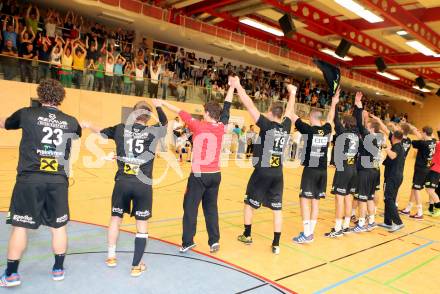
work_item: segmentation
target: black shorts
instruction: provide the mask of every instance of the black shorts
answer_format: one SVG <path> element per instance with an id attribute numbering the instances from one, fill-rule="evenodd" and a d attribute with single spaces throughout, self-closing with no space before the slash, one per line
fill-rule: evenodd
<path id="1" fill-rule="evenodd" d="M 61 176 L 47 175 L 28 175 L 17 177 L 17 181 L 14 188 L 8 215 L 6 222 L 14 226 L 30 229 L 38 229 L 41 224 L 52 228 L 59 228 L 65 226 L 68 222 L 70 217 L 69 213 L 68 198 L 68 182 L 66 178 Z"/>
<path id="2" fill-rule="evenodd" d="M 427 168 L 425 168 L 415 167 L 414 172 L 412 189 L 416 190 L 420 190 L 424 189 L 425 185 L 425 184 L 427 181 L 428 175 L 430 170 Z"/>
<path id="3" fill-rule="evenodd" d="M 282 210 L 283 182 L 283 176 L 282 172 L 276 171 L 269 168 L 259 168 L 254 170 L 249 180 L 246 191 L 246 196 L 244 202 L 252 207 L 252 208 L 257 209 L 262 205 L 269 208 L 273 210 Z"/>
<path id="4" fill-rule="evenodd" d="M 356 193 L 357 183 L 357 172 L 356 168 L 345 168 L 344 171 L 336 171 L 335 174 L 333 181 L 331 193 L 337 195 L 345 196 Z"/>
<path id="5" fill-rule="evenodd" d="M 374 200 L 374 195 L 376 191 L 377 182 L 378 180 L 377 169 L 363 169 L 358 171 L 357 192 L 356 190 L 355 198 L 360 201 L 364 202 Z"/>
<path id="6" fill-rule="evenodd" d="M 311 199 L 318 199 L 325 198 L 326 194 L 327 182 L 327 169 L 304 167 L 303 174 L 302 173 L 300 192 L 300 197 Z"/>
<path id="7" fill-rule="evenodd" d="M 381 187 L 381 176 L 380 169 L 377 169 L 375 168 L 371 170 L 375 171 L 374 172 L 374 176 L 375 178 L 374 183 L 375 187 L 375 191 L 379 191 Z"/>
<path id="8" fill-rule="evenodd" d="M 137 220 L 146 220 L 152 217 L 152 189 L 151 185 L 146 185 L 146 184 L 134 181 L 116 180 L 112 197 L 112 216 L 116 216 L 122 218 L 124 213 L 129 214 Z"/>
<path id="9" fill-rule="evenodd" d="M 438 173 L 432 170 L 430 170 L 427 176 L 425 184 L 425 188 L 430 189 L 436 189 L 439 187 L 440 177 L 440 173 Z"/>

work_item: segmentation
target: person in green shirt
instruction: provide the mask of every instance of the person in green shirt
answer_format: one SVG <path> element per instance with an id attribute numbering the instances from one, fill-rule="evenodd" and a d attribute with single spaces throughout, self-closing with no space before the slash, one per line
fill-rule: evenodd
<path id="1" fill-rule="evenodd" d="M 123 90 L 123 94 L 126 95 L 130 95 L 131 93 L 132 86 L 133 82 L 134 70 L 133 72 L 134 64 L 130 63 L 127 63 L 124 72 L 123 83 L 124 85 Z"/>
<path id="2" fill-rule="evenodd" d="M 35 5 L 30 4 L 27 10 L 26 17 L 25 19 L 27 27 L 32 29 L 32 31 L 36 33 L 38 29 L 38 22 L 40 18 L 40 13 L 38 7 Z"/>
<path id="3" fill-rule="evenodd" d="M 105 68 L 102 57 L 99 57 L 96 64 L 95 65 L 96 71 L 95 76 L 95 80 L 93 90 L 94 92 L 97 88 L 97 91 L 101 92 L 104 86 L 104 76 Z"/>

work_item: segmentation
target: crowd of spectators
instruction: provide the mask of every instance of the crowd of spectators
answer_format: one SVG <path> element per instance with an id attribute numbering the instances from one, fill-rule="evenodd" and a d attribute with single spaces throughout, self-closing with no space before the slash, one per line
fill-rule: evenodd
<path id="1" fill-rule="evenodd" d="M 171 95 L 184 102 L 187 96 L 202 95 L 204 99 L 215 99 L 221 102 L 226 92 L 228 75 L 232 73 L 240 76 L 244 88 L 262 110 L 267 109 L 271 101 L 284 101 L 288 95 L 283 84 L 287 81 L 295 83 L 299 87 L 298 96 L 299 102 L 316 107 L 325 108 L 331 100 L 324 84 L 308 79 L 299 80 L 281 73 L 273 72 L 247 65 L 235 64 L 220 57 L 203 58 L 183 48 L 157 43 L 151 46 L 146 38 L 136 40 L 134 31 L 121 28 L 105 26 L 69 11 L 64 14 L 49 8 L 45 9 L 32 4 L 20 4 L 14 0 L 2 0 L 0 6 L 2 32 L 0 36 L 1 64 L 3 69 L 4 79 L 11 80 L 17 77 L 23 82 L 36 82 L 49 77 L 59 80 L 65 86 L 130 95 L 167 98 Z M 375 100 L 368 100 L 367 106 L 370 111 L 383 118 L 389 113 L 389 105 Z M 354 93 L 342 92 L 339 112 L 349 112 L 353 106 Z M 200 87 L 197 93 L 193 92 L 195 87 Z"/>

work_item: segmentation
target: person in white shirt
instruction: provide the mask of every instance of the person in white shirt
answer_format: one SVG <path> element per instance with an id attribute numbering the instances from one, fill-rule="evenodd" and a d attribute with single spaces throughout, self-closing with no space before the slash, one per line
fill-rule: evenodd
<path id="1" fill-rule="evenodd" d="M 158 90 L 159 76 L 161 72 L 160 65 L 161 64 L 160 60 L 157 64 L 153 64 L 153 61 L 150 61 L 150 68 L 149 66 L 150 72 L 150 78 L 151 78 L 148 89 L 149 94 L 150 98 L 157 98 Z"/>
<path id="2" fill-rule="evenodd" d="M 142 97 L 144 92 L 144 85 L 145 87 L 144 76 L 145 64 L 143 63 L 138 63 L 136 68 L 135 71 L 135 95 L 139 97 Z"/>

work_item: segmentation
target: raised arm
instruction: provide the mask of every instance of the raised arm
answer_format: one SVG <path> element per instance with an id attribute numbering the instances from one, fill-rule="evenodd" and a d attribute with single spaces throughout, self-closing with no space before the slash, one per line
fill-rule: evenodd
<path id="1" fill-rule="evenodd" d="M 370 117 L 374 120 L 378 122 L 380 126 L 380 130 L 388 137 L 389 137 L 391 132 L 390 131 L 388 128 L 383 122 L 380 118 L 370 113 Z"/>
<path id="2" fill-rule="evenodd" d="M 88 129 L 92 131 L 93 133 L 97 133 L 97 134 L 101 133 L 101 132 L 103 128 L 98 127 L 89 122 L 85 121 L 82 121 L 80 124 L 81 128 L 84 129 Z"/>
<path id="3" fill-rule="evenodd" d="M 340 86 L 336 91 L 336 92 L 333 97 L 332 100 L 331 106 L 329 112 L 327 116 L 327 123 L 332 123 L 334 120 L 335 115 L 336 111 L 336 106 L 339 101 L 339 97 L 341 89 L 340 90 Z"/>
<path id="4" fill-rule="evenodd" d="M 157 112 L 159 121 L 162 126 L 166 126 L 168 123 L 167 117 L 166 116 L 162 109 L 162 100 L 156 99 L 152 99 L 152 103 L 155 107 Z"/>
<path id="5" fill-rule="evenodd" d="M 173 105 L 166 101 L 161 101 L 161 105 L 169 109 L 169 110 L 178 114 L 180 111 L 181 113 L 181 109 Z"/>
<path id="6" fill-rule="evenodd" d="M 229 121 L 230 115 L 230 111 L 231 103 L 232 101 L 235 88 L 231 86 L 230 86 L 227 92 L 224 103 L 222 112 L 220 116 L 220 122 L 221 122 L 225 125 L 227 125 Z M 233 77 L 229 77 L 229 79 L 233 79 Z"/>
<path id="7" fill-rule="evenodd" d="M 411 128 L 413 134 L 420 140 L 424 139 L 423 138 L 423 136 L 419 130 L 414 126 L 409 124 Z"/>
<path id="8" fill-rule="evenodd" d="M 297 87 L 291 84 L 290 84 L 287 86 L 287 90 L 289 94 L 289 100 L 286 107 L 285 113 L 285 117 L 287 117 L 292 121 L 293 125 L 299 117 L 295 114 L 295 107 L 296 99 Z"/>
<path id="9" fill-rule="evenodd" d="M 256 107 L 251 99 L 246 93 L 242 86 L 241 87 L 240 81 L 238 76 L 237 76 L 231 79 L 231 86 L 236 88 L 241 101 L 248 111 L 255 122 L 257 122 L 260 117 L 261 114 Z"/>

